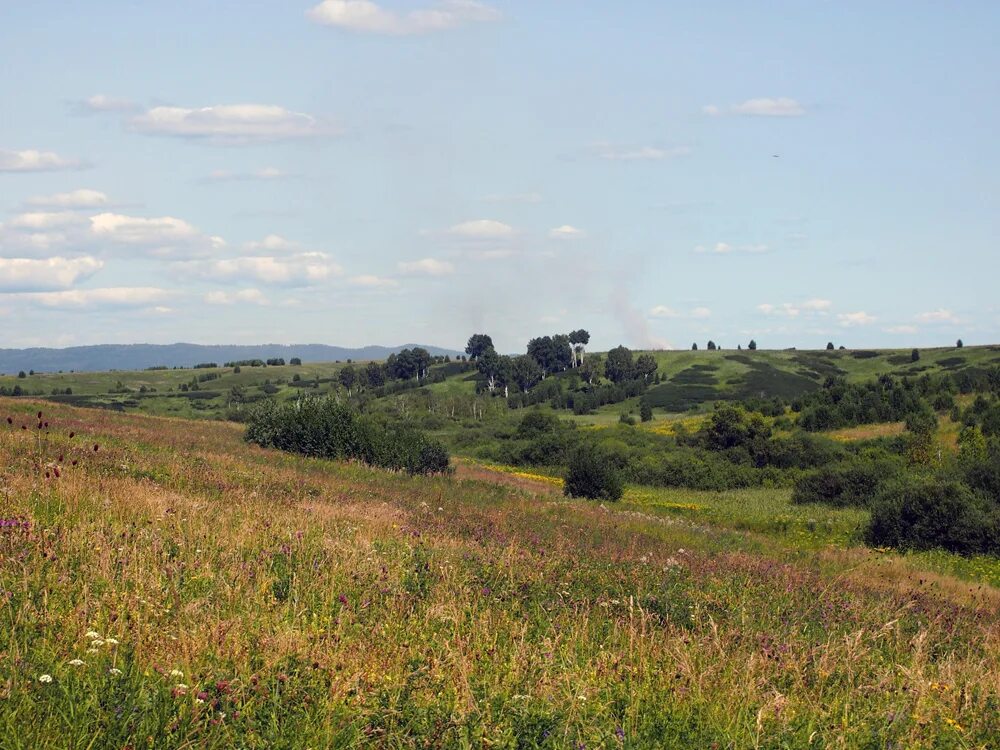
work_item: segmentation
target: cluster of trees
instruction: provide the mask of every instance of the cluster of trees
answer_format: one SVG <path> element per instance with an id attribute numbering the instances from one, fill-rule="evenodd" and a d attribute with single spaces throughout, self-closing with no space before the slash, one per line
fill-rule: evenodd
<path id="1" fill-rule="evenodd" d="M 305 398 L 291 402 L 279 403 L 273 400 L 264 400 L 254 407 L 247 420 L 246 441 L 262 446 L 321 458 L 358 460 L 369 465 L 415 474 L 435 474 L 449 471 L 449 454 L 442 444 L 428 438 L 421 431 L 402 425 L 391 425 L 361 414 L 331 398 Z"/>

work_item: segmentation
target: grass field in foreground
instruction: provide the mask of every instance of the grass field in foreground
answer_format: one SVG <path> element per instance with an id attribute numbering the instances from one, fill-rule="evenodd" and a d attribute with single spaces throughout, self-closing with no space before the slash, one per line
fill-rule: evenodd
<path id="1" fill-rule="evenodd" d="M 1000 737 L 1000 590 L 934 571 L 921 560 L 843 546 L 834 532 L 827 544 L 801 544 L 780 530 L 726 522 L 734 514 L 765 518 L 781 496 L 637 496 L 616 507 L 563 499 L 554 484 L 463 465 L 455 477 L 407 478 L 357 466 L 303 459 L 246 446 L 236 425 L 143 417 L 0 400 L 0 614 L 0 743 L 4 748 L 653 747 L 984 748 Z M 34 428 L 36 407 L 50 424 L 47 444 Z M 831 529 L 846 529 L 850 519 L 830 516 Z"/>

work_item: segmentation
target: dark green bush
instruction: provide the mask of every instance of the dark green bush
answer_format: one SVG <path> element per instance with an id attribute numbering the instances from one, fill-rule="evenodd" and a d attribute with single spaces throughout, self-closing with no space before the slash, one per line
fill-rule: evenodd
<path id="1" fill-rule="evenodd" d="M 896 481 L 885 486 L 873 503 L 871 520 L 866 533 L 866 541 L 873 546 L 889 546 L 904 549 L 921 550 L 940 548 L 962 554 L 986 554 L 1000 552 L 1000 512 L 997 505 L 961 483 L 931 479 L 916 481 Z"/>
<path id="2" fill-rule="evenodd" d="M 816 503 L 823 503 L 838 507 L 867 507 L 872 504 L 885 482 L 899 476 L 902 467 L 896 462 L 882 461 L 852 460 L 830 465 L 805 474 L 795 485 L 792 502 L 797 504 Z"/>
<path id="3" fill-rule="evenodd" d="M 332 459 L 355 459 L 374 466 L 416 474 L 440 473 L 448 470 L 449 456 L 444 447 L 413 428 L 387 425 L 369 418 L 362 418 L 349 408 L 331 399 L 314 398 L 279 404 L 273 401 L 264 401 L 254 407 L 247 419 L 246 440 L 255 444 L 310 456 Z"/>
<path id="4" fill-rule="evenodd" d="M 616 501 L 622 497 L 624 488 L 620 472 L 602 451 L 589 446 L 582 446 L 575 452 L 570 460 L 565 481 L 564 492 L 567 496 Z"/>

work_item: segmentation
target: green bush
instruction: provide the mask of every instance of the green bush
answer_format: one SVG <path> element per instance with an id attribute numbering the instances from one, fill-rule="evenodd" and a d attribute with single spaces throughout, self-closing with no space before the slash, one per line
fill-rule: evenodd
<path id="1" fill-rule="evenodd" d="M 565 481 L 564 492 L 567 496 L 616 501 L 622 497 L 624 488 L 620 472 L 604 453 L 592 447 L 586 446 L 578 449 L 570 460 Z"/>
<path id="2" fill-rule="evenodd" d="M 896 462 L 855 460 L 836 463 L 807 473 L 796 482 L 791 502 L 798 504 L 815 503 L 823 503 L 837 507 L 867 507 L 872 504 L 885 482 L 899 476 L 901 471 L 900 465 Z"/>
<path id="3" fill-rule="evenodd" d="M 349 408 L 331 399 L 312 398 L 286 403 L 264 401 L 253 408 L 247 420 L 246 440 L 255 444 L 310 456 L 332 459 L 355 459 L 374 466 L 416 474 L 441 473 L 449 469 L 449 454 L 441 444 L 428 438 L 417 429 L 384 424 L 369 418 L 362 418 Z"/>
<path id="4" fill-rule="evenodd" d="M 962 554 L 986 554 L 1000 552 L 1000 510 L 996 504 L 961 483 L 934 479 L 917 481 L 896 481 L 886 486 L 874 501 L 870 523 L 866 533 L 866 541 L 873 546 L 889 546 L 904 549 L 921 550 L 940 548 Z"/>

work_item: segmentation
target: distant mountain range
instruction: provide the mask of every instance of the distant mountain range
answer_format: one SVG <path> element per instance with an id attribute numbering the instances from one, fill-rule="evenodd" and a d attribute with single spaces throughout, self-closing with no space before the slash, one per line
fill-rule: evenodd
<path id="1" fill-rule="evenodd" d="M 393 347 L 377 346 L 350 348 L 317 344 L 295 345 L 266 344 L 262 345 L 203 345 L 179 343 L 167 345 L 135 344 L 129 345 L 102 345 L 56 348 L 0 349 L 0 373 L 9 374 L 33 370 L 37 372 L 131 370 L 140 370 L 156 366 L 179 367 L 192 367 L 197 364 L 213 362 L 220 364 L 237 360 L 299 357 L 304 362 L 326 362 L 349 359 L 358 360 L 381 360 L 405 348 L 421 346 L 432 355 L 459 355 L 458 351 L 428 345 L 408 344 Z"/>

